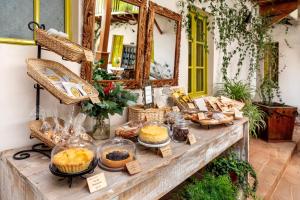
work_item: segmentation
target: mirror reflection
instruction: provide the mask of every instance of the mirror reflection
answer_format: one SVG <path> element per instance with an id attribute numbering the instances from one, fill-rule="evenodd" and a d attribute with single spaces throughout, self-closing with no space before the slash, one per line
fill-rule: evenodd
<path id="1" fill-rule="evenodd" d="M 161 15 L 155 14 L 154 24 L 153 29 L 153 37 L 151 53 L 150 77 L 150 80 L 155 80 L 172 79 L 174 78 L 175 56 L 176 40 L 177 28 L 177 23 L 176 21 Z M 168 56 L 166 56 L 166 52 L 168 52 Z"/>
<path id="2" fill-rule="evenodd" d="M 118 79 L 135 79 L 136 59 L 138 32 L 139 7 L 129 3 L 119 0 L 111 0 L 112 8 L 111 12 L 109 34 L 107 40 L 108 63 L 106 67 L 108 72 L 116 75 Z M 97 22 L 95 28 L 95 49 L 99 48 L 100 43 L 98 35 L 100 35 L 101 25 L 97 19 Z M 103 7 L 100 3 L 103 1 L 99 1 L 99 6 Z M 96 8 L 96 20 L 97 18 L 97 10 Z M 99 16 L 101 17 L 101 13 Z"/>

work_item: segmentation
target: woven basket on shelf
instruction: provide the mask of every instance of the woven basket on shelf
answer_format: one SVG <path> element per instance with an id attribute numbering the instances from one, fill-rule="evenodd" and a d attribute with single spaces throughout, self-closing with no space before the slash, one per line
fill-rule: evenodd
<path id="1" fill-rule="evenodd" d="M 142 121 L 146 119 L 148 121 L 158 121 L 162 123 L 164 120 L 165 113 L 170 109 L 166 108 L 154 108 L 144 109 L 143 106 L 139 105 L 135 105 L 137 106 L 132 106 L 128 108 L 128 120 L 138 121 Z"/>
<path id="2" fill-rule="evenodd" d="M 27 59 L 27 71 L 28 75 L 34 79 L 35 81 L 41 85 L 52 94 L 57 98 L 63 102 L 65 104 L 72 104 L 87 100 L 91 97 L 95 97 L 99 95 L 98 91 L 91 85 L 89 83 L 82 79 L 63 65 L 57 62 L 49 60 L 40 59 L 36 59 L 30 58 L 32 59 Z M 51 69 L 67 76 L 71 79 L 78 83 L 82 84 L 85 90 L 88 94 L 87 96 L 73 97 L 69 96 L 64 92 L 58 89 L 42 72 L 42 70 L 46 68 Z"/>
<path id="3" fill-rule="evenodd" d="M 57 37 L 50 35 L 48 35 L 46 31 L 41 29 L 36 29 L 35 31 L 36 35 L 36 39 L 37 43 L 58 54 L 62 56 L 66 59 L 72 61 L 80 63 L 83 61 L 87 60 L 84 50 L 89 51 L 91 50 L 86 49 L 75 43 L 67 39 L 61 38 L 62 37 Z"/>

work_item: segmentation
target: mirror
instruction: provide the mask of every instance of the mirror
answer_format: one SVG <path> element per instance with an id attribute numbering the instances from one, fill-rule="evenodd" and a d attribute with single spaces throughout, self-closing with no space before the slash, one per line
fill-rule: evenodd
<path id="1" fill-rule="evenodd" d="M 141 70 L 143 63 L 144 48 L 145 28 L 146 0 L 96 0 L 94 7 L 94 25 L 92 30 L 88 30 L 90 37 L 92 34 L 93 41 L 92 48 L 96 56 L 94 63 L 96 63 L 100 60 L 105 61 L 100 67 L 104 69 L 109 73 L 115 75 L 115 81 L 123 82 L 127 88 L 137 88 L 141 86 Z M 85 72 L 87 71 L 91 73 L 91 65 L 85 68 Z M 84 30 L 84 34 L 86 34 L 86 30 Z M 109 80 L 105 80 L 102 82 L 106 82 Z"/>
<path id="2" fill-rule="evenodd" d="M 178 14 L 166 8 L 160 6 L 150 1 L 149 12 L 150 10 L 149 16 L 150 15 L 148 24 L 147 37 L 147 44 L 146 57 L 144 79 L 149 79 L 154 86 L 177 85 L 178 81 L 179 48 L 180 46 L 181 20 L 181 15 Z"/>
<path id="3" fill-rule="evenodd" d="M 108 49 L 109 55 L 107 67 L 108 71 L 116 75 L 118 79 L 124 79 L 126 80 L 135 79 L 136 57 L 137 47 L 138 25 L 139 11 L 139 7 L 129 3 L 120 0 L 114 2 L 111 14 L 109 34 L 108 41 Z"/>

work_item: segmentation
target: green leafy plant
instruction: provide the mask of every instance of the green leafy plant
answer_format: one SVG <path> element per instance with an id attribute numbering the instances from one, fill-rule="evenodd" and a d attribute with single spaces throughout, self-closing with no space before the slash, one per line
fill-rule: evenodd
<path id="1" fill-rule="evenodd" d="M 222 85 L 221 89 L 219 89 L 218 93 L 219 95 L 223 95 L 235 100 L 242 101 L 244 102 L 251 101 L 251 94 L 252 90 L 249 84 L 241 81 L 232 80 L 228 80 Z"/>
<path id="2" fill-rule="evenodd" d="M 261 85 L 260 86 L 259 90 L 259 94 L 262 100 L 263 104 L 271 106 L 274 102 L 274 98 L 277 96 L 280 102 L 282 102 L 280 93 L 279 88 L 279 86 L 277 82 L 273 80 L 269 77 L 266 76 L 263 80 Z"/>
<path id="3" fill-rule="evenodd" d="M 103 80 L 112 80 L 113 76 L 109 74 L 103 69 L 99 68 L 95 68 L 93 76 L 95 80 L 93 86 L 98 90 L 99 94 L 100 103 L 94 104 L 90 101 L 83 102 L 81 107 L 83 112 L 92 117 L 100 119 L 108 118 L 110 113 L 112 115 L 116 114 L 122 115 L 124 108 L 128 106 L 130 102 L 137 102 L 137 95 L 132 93 L 129 91 L 124 89 L 120 83 L 109 82 L 108 84 L 101 84 L 96 81 Z"/>
<path id="4" fill-rule="evenodd" d="M 256 197 L 255 193 L 257 188 L 257 184 L 258 184 L 256 173 L 251 165 L 246 161 L 240 160 L 237 155 L 237 154 L 232 152 L 227 155 L 214 160 L 207 168 L 207 171 L 218 177 L 221 176 L 221 177 L 225 175 L 236 175 L 237 177 L 237 181 L 236 185 L 243 190 L 245 198 L 250 196 L 255 198 Z M 254 179 L 252 180 L 254 180 L 252 185 L 250 184 L 248 179 L 249 175 Z"/>
<path id="5" fill-rule="evenodd" d="M 265 128 L 266 124 L 264 120 L 265 114 L 259 107 L 249 102 L 248 104 L 247 102 L 242 110 L 244 114 L 244 116 L 248 117 L 249 121 L 249 132 L 251 136 L 257 137 L 257 132 L 260 128 L 261 129 Z"/>
<path id="6" fill-rule="evenodd" d="M 217 95 L 223 95 L 236 100 L 245 102 L 245 106 L 242 110 L 244 114 L 244 116 L 248 117 L 249 121 L 249 132 L 251 136 L 257 137 L 257 130 L 264 128 L 266 125 L 264 119 L 265 113 L 256 106 L 256 105 L 252 104 L 251 99 L 251 94 L 252 90 L 248 83 L 245 83 L 241 81 L 229 80 L 222 84 L 217 93 Z"/>
<path id="7" fill-rule="evenodd" d="M 193 179 L 192 183 L 184 187 L 183 191 L 180 192 L 177 198 L 177 199 L 188 200 L 235 200 L 237 195 L 237 189 L 232 183 L 229 176 L 227 175 L 220 176 L 216 177 L 211 174 L 207 173 L 208 174 L 205 174 L 202 180 Z"/>

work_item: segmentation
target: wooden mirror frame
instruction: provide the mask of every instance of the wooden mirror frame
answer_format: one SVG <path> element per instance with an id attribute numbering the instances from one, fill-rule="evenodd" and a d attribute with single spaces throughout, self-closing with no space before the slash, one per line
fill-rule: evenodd
<path id="1" fill-rule="evenodd" d="M 159 14 L 160 15 L 176 21 L 177 25 L 176 41 L 175 50 L 174 70 L 174 74 L 173 79 L 151 80 L 152 85 L 155 87 L 161 87 L 166 85 L 173 86 L 177 86 L 178 84 L 179 64 L 180 50 L 181 32 L 181 28 L 182 16 L 179 14 L 159 5 L 154 3 L 150 1 L 149 4 L 149 17 L 148 22 L 146 48 L 145 63 L 144 68 L 145 70 L 144 74 L 144 78 L 145 80 L 149 80 L 150 74 L 151 54 L 152 50 L 153 30 L 155 22 L 155 14 Z"/>
<path id="2" fill-rule="evenodd" d="M 146 30 L 146 24 L 147 0 L 121 0 L 127 3 L 132 4 L 139 7 L 138 31 L 137 32 L 137 49 L 136 53 L 135 74 L 135 79 L 131 80 L 104 80 L 100 83 L 113 82 L 123 82 L 125 87 L 129 89 L 141 88 L 142 84 L 142 71 L 144 59 L 144 46 Z M 95 13 L 95 9 L 96 5 L 95 0 L 84 0 L 83 13 L 84 18 L 83 21 L 82 46 L 89 49 L 93 50 L 94 42 L 94 33 Z M 103 28 L 101 26 L 100 45 L 104 45 L 103 51 L 100 54 L 100 58 L 105 60 L 103 61 L 107 63 L 109 52 L 108 54 L 107 49 L 110 25 L 111 15 L 111 8 L 112 10 L 111 0 L 106 0 L 105 11 L 105 15 L 102 20 Z M 83 62 L 81 68 L 81 72 L 80 74 L 82 78 L 92 83 L 92 63 L 88 62 Z"/>

